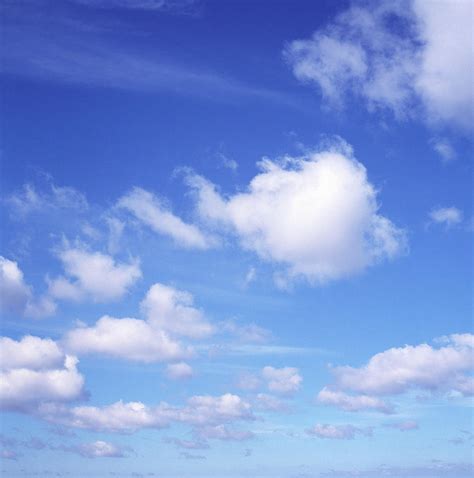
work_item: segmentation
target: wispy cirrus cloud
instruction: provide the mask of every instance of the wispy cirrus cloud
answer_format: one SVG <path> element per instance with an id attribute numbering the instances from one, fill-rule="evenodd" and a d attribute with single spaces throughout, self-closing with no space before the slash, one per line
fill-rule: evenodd
<path id="1" fill-rule="evenodd" d="M 179 95 L 199 97 L 207 100 L 231 103 L 244 99 L 268 101 L 286 106 L 300 108 L 299 104 L 286 93 L 262 86 L 254 85 L 222 73 L 210 66 L 204 65 L 189 66 L 186 62 L 166 55 L 144 41 L 143 32 L 136 33 L 132 22 L 114 16 L 110 18 L 77 15 L 77 10 L 69 11 L 67 5 L 57 6 L 46 10 L 41 8 L 41 2 L 27 2 L 19 4 L 9 3 L 4 6 L 2 12 L 2 30 L 4 46 L 1 53 L 1 73 L 47 82 L 59 83 L 92 88 L 104 88 L 149 93 L 165 92 Z M 93 2 L 88 0 L 77 0 L 76 4 L 97 8 L 112 10 L 133 10 L 178 12 L 181 7 L 194 6 L 191 2 L 153 1 L 132 2 L 123 0 Z"/>

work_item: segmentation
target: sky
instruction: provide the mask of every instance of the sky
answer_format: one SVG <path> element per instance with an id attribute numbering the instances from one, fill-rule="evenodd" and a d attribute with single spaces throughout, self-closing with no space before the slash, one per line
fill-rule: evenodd
<path id="1" fill-rule="evenodd" d="M 1 50 L 0 337 L 0 475 L 5 477 L 316 478 L 324 477 L 465 478 L 473 476 L 474 337 L 472 308 L 474 215 L 472 210 L 473 128 L 473 3 L 469 0 L 334 1 L 276 0 L 2 0 L 0 8 L 2 45 Z"/>

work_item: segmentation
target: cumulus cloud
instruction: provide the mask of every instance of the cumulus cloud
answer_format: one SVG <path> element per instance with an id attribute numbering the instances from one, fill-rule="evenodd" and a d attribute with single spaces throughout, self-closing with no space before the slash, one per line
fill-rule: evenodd
<path id="1" fill-rule="evenodd" d="M 310 435 L 317 436 L 318 438 L 329 439 L 338 439 L 347 440 L 354 439 L 358 433 L 359 434 L 365 436 L 372 436 L 374 430 L 370 427 L 364 428 L 360 428 L 350 425 L 340 425 L 320 424 L 316 424 L 315 426 L 305 431 Z"/>
<path id="2" fill-rule="evenodd" d="M 56 310 L 56 305 L 52 299 L 46 296 L 35 297 L 31 287 L 25 282 L 23 273 L 16 262 L 0 256 L 0 311 L 4 314 L 9 313 L 34 318 L 40 318 L 50 316 L 54 314 Z"/>
<path id="3" fill-rule="evenodd" d="M 299 390 L 302 380 L 303 380 L 297 368 L 291 367 L 276 368 L 269 366 L 265 366 L 262 370 L 262 376 L 266 383 L 269 390 L 275 393 L 287 394 L 291 394 Z"/>
<path id="4" fill-rule="evenodd" d="M 19 369 L 44 370 L 56 368 L 60 368 L 63 364 L 64 360 L 64 355 L 57 343 L 50 339 L 42 339 L 38 337 L 28 335 L 17 341 L 7 337 L 0 337 L 0 365 L 3 370 Z"/>
<path id="5" fill-rule="evenodd" d="M 204 313 L 193 306 L 193 298 L 191 294 L 160 283 L 151 286 L 141 304 L 141 308 L 147 320 L 132 318 L 117 318 L 106 316 L 101 318 L 92 326 L 81 325 L 67 332 L 63 338 L 63 342 L 65 349 L 77 355 L 88 354 L 101 354 L 113 357 L 148 363 L 160 361 L 177 361 L 191 357 L 193 353 L 192 347 L 181 343 L 178 338 L 197 339 L 207 337 L 214 332 L 215 328 L 205 317 Z M 191 367 L 184 363 L 177 363 L 167 367 L 166 374 L 171 378 L 188 378 L 192 373 Z"/>
<path id="6" fill-rule="evenodd" d="M 190 356 L 191 352 L 189 348 L 184 347 L 178 342 L 174 340 L 164 331 L 154 327 L 144 320 L 129 318 L 115 318 L 104 315 L 92 327 L 79 327 L 67 332 L 63 340 L 64 345 L 67 350 L 79 355 L 88 354 L 102 354 L 107 356 L 141 362 L 149 362 L 175 360 Z"/>
<path id="7" fill-rule="evenodd" d="M 186 179 L 195 192 L 198 212 L 203 219 L 221 231 L 235 234 L 244 248 L 256 252 L 262 259 L 283 265 L 287 279 L 303 278 L 312 283 L 337 279 L 355 274 L 384 259 L 393 258 L 404 250 L 406 245 L 405 234 L 388 219 L 378 213 L 377 191 L 369 181 L 365 167 L 353 157 L 350 147 L 345 145 L 328 151 L 313 153 L 301 158 L 286 157 L 279 161 L 265 159 L 258 163 L 261 172 L 254 177 L 245 191 L 225 198 L 218 191 L 214 185 L 202 177 L 190 173 Z"/>
<path id="8" fill-rule="evenodd" d="M 80 247 L 67 247 L 62 248 L 57 254 L 62 264 L 67 277 L 59 277 L 49 281 L 49 293 L 55 298 L 67 300 L 83 300 L 89 297 L 98 302 L 104 302 L 116 300 L 125 295 L 130 287 L 142 276 L 138 261 L 133 261 L 129 263 L 117 263 L 111 256 L 98 252 L 92 252 Z"/>
<path id="9" fill-rule="evenodd" d="M 176 335 L 194 338 L 201 338 L 209 336 L 214 332 L 214 328 L 206 319 L 203 312 L 193 306 L 194 299 L 192 295 L 185 291 L 179 290 L 167 285 L 156 283 L 150 288 L 141 304 L 141 307 L 147 318 L 148 322 L 154 326 L 167 331 Z"/>
<path id="10" fill-rule="evenodd" d="M 179 363 L 168 364 L 166 368 L 166 374 L 168 378 L 175 380 L 182 380 L 191 378 L 193 375 L 193 371 L 192 367 L 188 364 L 184 362 L 177 362 Z"/>
<path id="11" fill-rule="evenodd" d="M 141 222 L 156 232 L 170 237 L 179 245 L 190 248 L 206 249 L 216 244 L 212 237 L 208 237 L 195 226 L 184 222 L 178 217 L 171 212 L 170 208 L 166 205 L 158 197 L 143 189 L 139 188 L 135 188 L 127 194 L 118 200 L 118 207 L 125 209 Z"/>
<path id="12" fill-rule="evenodd" d="M 102 440 L 98 440 L 91 443 L 86 443 L 78 445 L 72 446 L 63 446 L 59 449 L 66 451 L 78 454 L 86 458 L 121 458 L 125 456 L 125 452 L 123 448 L 111 443 Z"/>
<path id="13" fill-rule="evenodd" d="M 331 369 L 338 387 L 358 392 L 381 395 L 400 394 L 414 388 L 424 389 L 429 391 L 448 390 L 457 390 L 468 396 L 473 393 L 463 389 L 466 382 L 471 380 L 468 374 L 473 371 L 473 353 L 472 344 L 461 342 L 454 337 L 446 346 L 437 348 L 424 344 L 413 346 L 407 345 L 403 347 L 390 349 L 373 356 L 364 367 L 357 368 L 346 366 Z"/>
<path id="14" fill-rule="evenodd" d="M 441 207 L 432 210 L 429 215 L 431 220 L 436 223 L 443 224 L 447 227 L 453 226 L 462 222 L 463 216 L 462 212 L 458 208 L 454 207 Z"/>
<path id="15" fill-rule="evenodd" d="M 188 399 L 186 405 L 180 407 L 172 406 L 164 402 L 151 407 L 139 402 L 131 402 L 125 403 L 121 401 L 102 407 L 87 406 L 67 407 L 51 403 L 42 405 L 39 410 L 40 417 L 53 423 L 84 429 L 107 432 L 124 432 L 128 433 L 147 428 L 164 428 L 173 423 L 183 423 L 196 427 L 215 426 L 241 420 L 253 420 L 254 416 L 250 404 L 238 396 L 228 393 L 220 396 L 193 396 Z"/>
<path id="16" fill-rule="evenodd" d="M 43 403 L 50 402 L 60 403 L 74 401 L 84 396 L 84 379 L 75 366 L 79 363 L 75 357 L 62 353 L 54 342 L 49 339 L 41 339 L 37 337 L 27 336 L 19 341 L 15 341 L 5 337 L 1 338 L 2 352 L 0 390 L 0 403 L 2 408 L 7 410 L 26 411 L 34 410 Z"/>
<path id="17" fill-rule="evenodd" d="M 443 346 L 435 347 L 425 344 L 414 346 L 407 345 L 399 348 L 392 348 L 375 355 L 362 367 L 338 366 L 331 369 L 334 379 L 334 383 L 322 389 L 317 398 L 321 403 L 330 404 L 351 411 L 370 408 L 382 411 L 390 411 L 390 407 L 376 396 L 387 396 L 405 393 L 411 390 L 424 390 L 434 393 L 442 393 L 455 392 L 464 396 L 470 396 L 474 394 L 473 338 L 472 334 L 455 334 L 441 339 Z M 359 395 L 350 395 L 345 392 L 355 393 Z"/>
<path id="18" fill-rule="evenodd" d="M 369 110 L 379 109 L 392 111 L 398 117 L 407 116 L 418 110 L 429 123 L 445 123 L 471 130 L 474 110 L 472 83 L 473 59 L 471 42 L 472 26 L 472 2 L 426 2 L 422 0 L 412 0 L 408 2 L 383 2 L 368 5 L 358 1 L 337 16 L 332 23 L 318 30 L 308 39 L 292 41 L 285 48 L 284 55 L 297 78 L 304 82 L 316 85 L 326 100 L 333 106 L 340 106 L 351 95 L 365 102 Z"/>

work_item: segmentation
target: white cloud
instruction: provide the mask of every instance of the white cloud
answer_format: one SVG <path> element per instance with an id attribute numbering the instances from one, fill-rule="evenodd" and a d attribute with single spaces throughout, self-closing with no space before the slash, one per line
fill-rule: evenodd
<path id="1" fill-rule="evenodd" d="M 64 345 L 67 350 L 79 355 L 86 354 L 99 354 L 141 362 L 149 362 L 175 360 L 188 357 L 192 351 L 174 340 L 164 331 L 154 327 L 144 320 L 129 318 L 116 318 L 105 316 L 97 321 L 93 326 L 76 328 L 68 332 L 63 339 Z"/>
<path id="2" fill-rule="evenodd" d="M 193 371 L 192 367 L 188 364 L 184 362 L 177 362 L 179 363 L 168 364 L 166 368 L 166 374 L 168 378 L 175 380 L 179 380 L 188 379 L 193 376 Z"/>
<path id="3" fill-rule="evenodd" d="M 407 421 L 396 422 L 386 425 L 387 427 L 396 429 L 402 431 L 410 431 L 415 430 L 419 428 L 419 426 L 417 422 L 412 420 L 405 420 Z"/>
<path id="4" fill-rule="evenodd" d="M 89 297 L 98 302 L 105 302 L 118 299 L 125 295 L 130 287 L 142 276 L 138 261 L 128 263 L 116 263 L 111 256 L 97 252 L 92 252 L 80 247 L 63 247 L 58 254 L 68 278 L 59 277 L 49 281 L 49 293 L 55 298 L 70 300 L 83 300 Z"/>
<path id="5" fill-rule="evenodd" d="M 342 439 L 346 440 L 350 439 L 354 439 L 357 434 L 365 436 L 372 436 L 372 428 L 360 428 L 350 425 L 338 425 L 320 424 L 316 424 L 313 428 L 306 430 L 307 434 L 316 436 L 320 438 L 327 439 Z"/>
<path id="6" fill-rule="evenodd" d="M 223 333 L 231 334 L 244 343 L 266 343 L 273 337 L 269 330 L 254 324 L 249 324 L 241 325 L 232 320 L 220 322 L 219 325 L 219 330 Z"/>
<path id="7" fill-rule="evenodd" d="M 383 1 L 375 5 L 366 6 L 362 2 L 354 4 L 335 18 L 334 22 L 315 32 L 310 39 L 293 41 L 286 46 L 284 54 L 298 80 L 317 85 L 325 99 L 333 105 L 340 106 L 349 94 L 364 100 L 369 109 L 389 109 L 398 116 L 412 115 L 413 111 L 420 110 L 424 118 L 430 123 L 440 122 L 456 125 L 466 129 L 472 128 L 473 106 L 472 73 L 473 69 L 472 40 L 472 5 L 470 1 L 446 2 L 428 2 L 421 0 L 414 0 L 407 3 Z M 394 17 L 397 22 L 397 28 L 392 28 Z"/>
<path id="8" fill-rule="evenodd" d="M 118 207 L 126 209 L 140 221 L 156 232 L 171 237 L 178 244 L 184 247 L 202 249 L 206 249 L 214 245 L 215 241 L 211 238 L 206 236 L 195 226 L 184 222 L 178 217 L 171 212 L 170 208 L 163 203 L 160 199 L 151 193 L 141 188 L 135 188 L 130 192 L 118 200 Z"/>
<path id="9" fill-rule="evenodd" d="M 81 398 L 84 393 L 84 380 L 76 367 L 78 361 L 75 357 L 63 354 L 54 342 L 49 339 L 42 339 L 35 337 L 27 336 L 18 341 L 7 338 L 1 338 L 2 352 L 2 367 L 0 385 L 0 404 L 3 409 L 22 411 L 34 410 L 44 402 L 68 402 Z"/>
<path id="10" fill-rule="evenodd" d="M 113 357 L 148 363 L 160 361 L 178 361 L 193 356 L 192 347 L 183 345 L 176 337 L 196 339 L 207 337 L 214 332 L 214 326 L 207 321 L 202 311 L 193 307 L 193 298 L 191 294 L 162 284 L 157 283 L 151 286 L 141 304 L 142 310 L 146 316 L 146 320 L 131 318 L 117 318 L 106 316 L 102 317 L 92 326 L 80 326 L 70 331 L 64 336 L 63 341 L 65 348 L 72 353 L 80 355 L 85 354 L 101 354 Z M 181 374 L 182 378 L 189 375 L 192 370 L 190 366 L 184 363 L 168 366 L 167 373 L 170 378 L 177 378 Z"/>
<path id="11" fill-rule="evenodd" d="M 13 194 L 7 198 L 7 202 L 18 216 L 25 216 L 32 213 L 43 212 L 65 209 L 72 209 L 78 211 L 82 211 L 88 209 L 88 203 L 86 197 L 80 192 L 73 188 L 57 186 L 49 181 L 47 191 L 38 191 L 33 184 L 25 184 L 21 190 Z"/>
<path id="12" fill-rule="evenodd" d="M 256 280 L 257 276 L 257 272 L 255 266 L 254 268 L 253 266 L 249 268 L 245 276 L 244 283 L 245 286 L 247 286 Z"/>
<path id="13" fill-rule="evenodd" d="M 82 444 L 74 446 L 64 446 L 60 448 L 61 450 L 76 453 L 84 457 L 89 458 L 121 458 L 125 456 L 124 450 L 120 447 L 114 444 L 100 440 L 94 441 L 96 442 Z"/>
<path id="14" fill-rule="evenodd" d="M 47 296 L 34 297 L 31 287 L 25 283 L 23 273 L 16 262 L 0 256 L 0 312 L 21 315 L 32 318 L 40 318 L 50 316 L 54 314 L 56 310 L 56 305 L 52 299 Z"/>
<path id="15" fill-rule="evenodd" d="M 367 395 L 350 395 L 343 392 L 342 391 L 332 390 L 325 386 L 318 394 L 317 399 L 322 404 L 335 406 L 346 411 L 355 412 L 363 410 L 375 410 L 384 413 L 393 413 L 393 406 L 378 398 Z"/>
<path id="16" fill-rule="evenodd" d="M 474 94 L 472 86 L 472 79 L 474 64 L 474 58 L 472 46 L 472 32 L 473 6 L 471 1 L 429 2 L 421 0 L 416 0 L 413 5 L 419 28 L 419 34 L 424 46 L 421 58 L 420 70 L 416 77 L 416 87 L 418 92 L 422 97 L 431 121 L 441 120 L 458 125 L 467 129 L 472 129 L 474 105 L 473 100 Z M 456 24 L 456 28 L 451 27 Z"/>
<path id="17" fill-rule="evenodd" d="M 173 423 L 182 423 L 198 427 L 215 426 L 236 421 L 254 419 L 250 404 L 238 396 L 229 393 L 219 396 L 194 396 L 188 399 L 186 405 L 182 407 L 174 407 L 164 402 L 154 407 L 150 407 L 140 402 L 131 402 L 125 403 L 121 401 L 104 407 L 82 406 L 68 408 L 57 404 L 43 404 L 39 410 L 39 415 L 50 422 L 83 429 L 108 432 L 133 432 L 145 428 L 164 428 Z"/>
<path id="18" fill-rule="evenodd" d="M 263 393 L 259 393 L 255 398 L 255 403 L 257 407 L 261 409 L 266 411 L 270 411 L 279 412 L 288 410 L 288 405 L 284 402 L 275 396 Z"/>
<path id="19" fill-rule="evenodd" d="M 160 283 L 156 283 L 150 288 L 141 304 L 141 307 L 146 316 L 149 323 L 155 327 L 162 329 L 176 335 L 194 338 L 201 338 L 209 336 L 214 332 L 214 328 L 206 319 L 202 311 L 193 306 L 193 296 L 186 291 L 182 291 Z"/>
<path id="20" fill-rule="evenodd" d="M 198 2 L 195 0 L 73 0 L 77 3 L 85 5 L 90 7 L 102 9 L 119 9 L 140 10 L 152 12 L 154 11 L 186 14 L 194 12 Z"/>
<path id="21" fill-rule="evenodd" d="M 31 294 L 30 288 L 25 284 L 22 271 L 19 268 L 17 263 L 1 256 L 0 257 L 0 305 L 3 313 L 8 312 L 23 313 Z"/>
<path id="22" fill-rule="evenodd" d="M 447 163 L 455 160 L 457 156 L 456 152 L 450 142 L 445 138 L 433 138 L 430 142 L 432 147 L 440 156 L 443 163 Z"/>
<path id="23" fill-rule="evenodd" d="M 57 344 L 52 339 L 42 339 L 38 337 L 28 335 L 17 341 L 7 337 L 0 337 L 0 366 L 2 370 L 19 369 L 42 370 L 62 367 L 64 360 L 64 354 Z"/>
<path id="24" fill-rule="evenodd" d="M 255 435 L 252 432 L 248 431 L 235 430 L 223 424 L 219 425 L 200 428 L 197 433 L 200 438 L 209 439 L 215 439 L 227 441 L 241 441 L 249 439 Z"/>
<path id="25" fill-rule="evenodd" d="M 365 409 L 373 409 L 388 413 L 392 410 L 391 406 L 376 396 L 387 396 L 405 393 L 411 390 L 426 390 L 433 393 L 456 393 L 463 396 L 472 396 L 474 392 L 473 336 L 469 334 L 456 334 L 440 339 L 446 345 L 436 348 L 427 344 L 388 349 L 371 357 L 367 364 L 358 368 L 347 366 L 332 367 L 331 371 L 334 376 L 334 383 L 319 392 L 318 399 L 321 403 L 333 405 L 349 411 L 357 411 Z M 351 395 L 346 392 L 356 393 L 360 395 Z"/>
<path id="26" fill-rule="evenodd" d="M 276 368 L 269 366 L 265 366 L 262 370 L 262 376 L 266 383 L 269 390 L 275 393 L 287 394 L 291 394 L 299 390 L 302 380 L 303 380 L 297 368 L 291 367 Z"/>
<path id="27" fill-rule="evenodd" d="M 443 224 L 447 227 L 453 226 L 462 222 L 463 216 L 462 212 L 458 208 L 454 207 L 440 207 L 432 210 L 429 215 L 431 220 L 436 223 Z"/>
<path id="28" fill-rule="evenodd" d="M 221 230 L 234 232 L 244 248 L 256 252 L 262 259 L 278 263 L 285 267 L 288 278 L 304 278 L 313 283 L 342 278 L 359 272 L 383 259 L 394 257 L 406 248 L 405 234 L 388 219 L 378 214 L 377 192 L 368 180 L 365 167 L 354 158 L 350 149 L 346 144 L 341 151 L 332 150 L 311 154 L 301 158 L 285 158 L 278 162 L 265 159 L 259 163 L 261 172 L 252 179 L 246 191 L 224 199 L 217 191 L 216 187 L 203 178 L 195 175 L 188 175 L 188 183 L 196 191 L 197 209 L 202 218 Z"/>

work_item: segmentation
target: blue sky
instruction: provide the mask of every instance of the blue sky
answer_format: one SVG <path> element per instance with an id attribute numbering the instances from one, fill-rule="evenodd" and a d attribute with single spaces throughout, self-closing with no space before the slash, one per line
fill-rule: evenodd
<path id="1" fill-rule="evenodd" d="M 0 445 L 2 476 L 101 477 L 105 476 L 216 477 L 469 477 L 473 471 L 472 175 L 473 71 L 471 1 L 332 2 L 328 1 L 88 0 L 4 0 L 0 8 L 3 44 L 0 81 L 2 92 L 0 304 L 2 316 L 0 401 L 2 409 Z"/>

